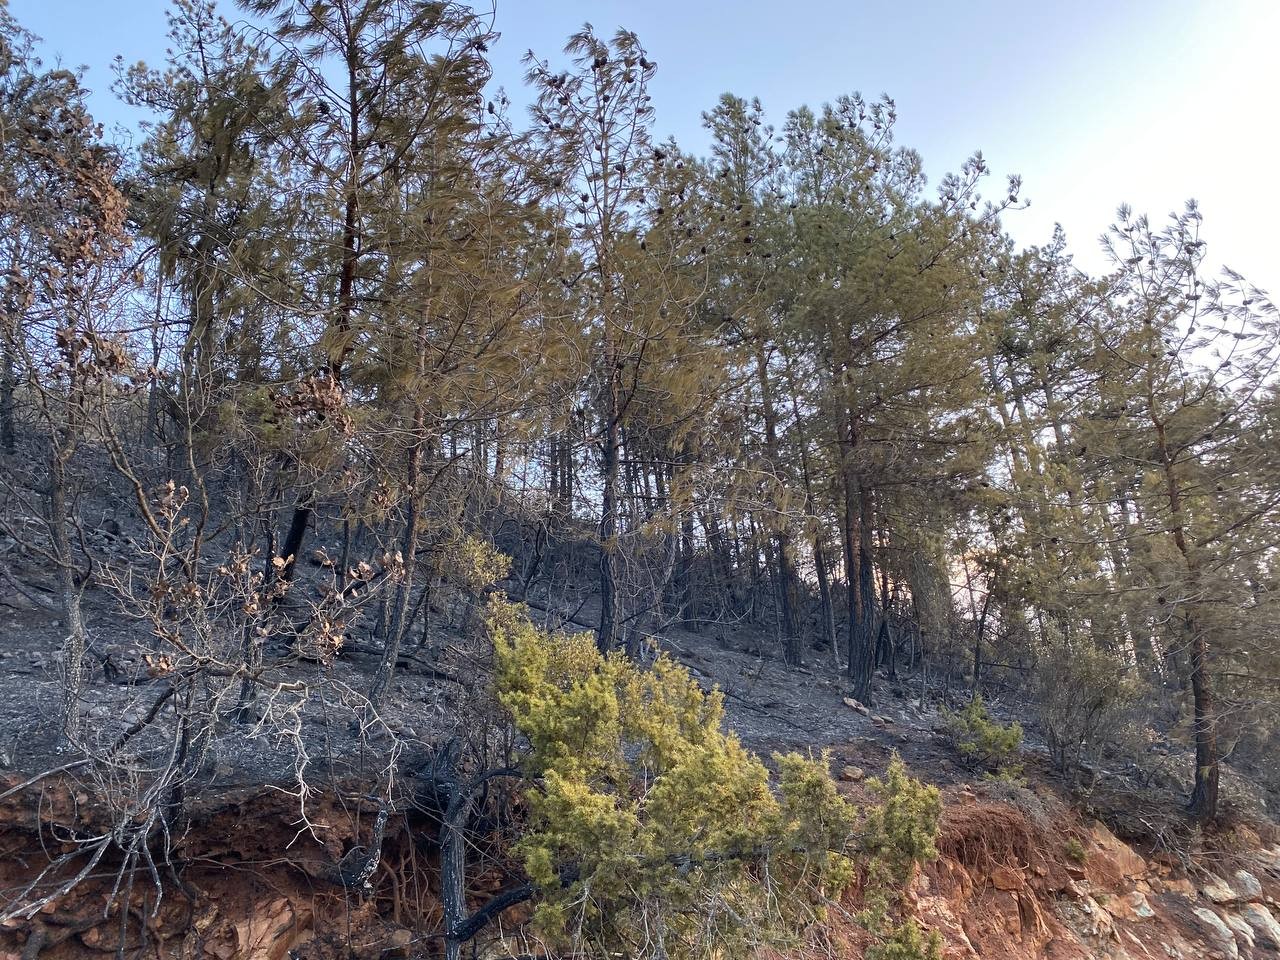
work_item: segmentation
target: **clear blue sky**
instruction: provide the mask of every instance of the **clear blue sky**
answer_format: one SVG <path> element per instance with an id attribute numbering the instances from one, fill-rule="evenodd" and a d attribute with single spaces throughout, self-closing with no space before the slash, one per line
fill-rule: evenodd
<path id="1" fill-rule="evenodd" d="M 1045 240 L 1055 221 L 1063 222 L 1081 265 L 1098 267 L 1097 238 L 1121 201 L 1160 218 L 1194 196 L 1203 206 L 1212 260 L 1225 262 L 1280 297 L 1280 194 L 1273 180 L 1280 144 L 1280 1 L 1264 0 L 1078 0 L 1072 3 L 1002 0 L 897 4 L 868 0 L 632 0 L 498 0 L 497 25 L 504 36 L 493 52 L 497 77 L 520 102 L 521 57 L 527 48 L 555 59 L 567 35 L 587 20 L 606 34 L 621 24 L 637 32 L 660 65 L 653 90 L 658 130 L 699 153 L 705 142 L 699 116 L 724 91 L 760 97 L 775 120 L 800 103 L 818 104 L 843 92 L 888 93 L 898 102 L 900 141 L 921 151 L 933 180 L 980 148 L 998 176 L 1021 172 L 1032 207 L 1009 218 L 1011 232 L 1024 244 Z M 96 114 L 109 123 L 131 119 L 109 94 L 111 58 L 163 60 L 166 0 L 10 0 L 11 13 L 45 40 L 47 55 L 87 66 Z"/>

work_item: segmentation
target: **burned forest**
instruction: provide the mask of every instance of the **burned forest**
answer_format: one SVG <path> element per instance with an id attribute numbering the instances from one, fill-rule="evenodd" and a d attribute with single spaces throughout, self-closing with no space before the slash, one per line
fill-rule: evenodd
<path id="1" fill-rule="evenodd" d="M 1027 204 L 1019 177 L 995 177 L 981 152 L 940 178 L 898 136 L 897 105 L 854 93 L 774 115 L 748 92 L 705 104 L 697 149 L 666 136 L 650 87 L 662 65 L 634 32 L 582 28 L 560 49 L 528 52 L 519 91 L 492 82 L 502 15 L 447 0 L 173 0 L 165 63 L 118 66 L 114 95 L 148 118 L 129 140 L 94 118 L 83 73 L 41 60 L 41 44 L 0 1 L 0 958 L 626 957 L 631 958 L 1260 958 L 1280 952 L 1280 756 L 1280 319 L 1266 293 L 1213 259 L 1213 224 L 1193 201 L 1168 218 L 1120 208 L 1104 235 L 1105 269 L 1079 267 L 1061 229 L 1038 246 L 1015 242 L 1008 226 Z"/>

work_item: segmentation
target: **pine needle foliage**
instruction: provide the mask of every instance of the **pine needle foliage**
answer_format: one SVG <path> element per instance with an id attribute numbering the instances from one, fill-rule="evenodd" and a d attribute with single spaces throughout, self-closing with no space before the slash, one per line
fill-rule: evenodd
<path id="1" fill-rule="evenodd" d="M 518 606 L 495 599 L 488 610 L 495 647 L 497 696 L 529 743 L 528 772 L 538 783 L 529 795 L 530 825 L 517 850 L 542 895 L 534 921 L 548 941 L 591 954 L 621 951 L 627 956 L 746 956 L 759 947 L 795 944 L 855 878 L 857 810 L 837 793 L 825 760 L 791 754 L 775 756 L 775 776 L 723 726 L 722 695 L 703 691 L 685 669 L 662 656 L 646 671 L 619 654 L 600 655 L 590 634 L 554 635 L 537 629 Z M 898 813 L 879 814 L 877 851 L 900 840 Z"/>
<path id="2" fill-rule="evenodd" d="M 1014 762 L 1024 734 L 1021 725 L 1016 722 L 1005 725 L 991 718 L 981 695 L 975 695 L 961 711 L 954 713 L 948 712 L 945 717 L 948 733 L 961 755 L 972 765 L 987 768 L 1003 776 L 1016 777 L 1021 773 L 1021 765 Z"/>
<path id="3" fill-rule="evenodd" d="M 859 846 L 865 859 L 864 908 L 859 919 L 879 938 L 867 952 L 868 960 L 934 960 L 940 956 L 941 942 L 937 932 L 925 936 L 912 917 L 895 920 L 903 911 L 903 892 L 921 866 L 937 857 L 936 841 L 942 809 L 940 794 L 936 787 L 924 784 L 910 776 L 901 758 L 895 753 L 884 777 L 870 779 L 867 784 L 880 801 L 870 809 L 860 831 Z"/>

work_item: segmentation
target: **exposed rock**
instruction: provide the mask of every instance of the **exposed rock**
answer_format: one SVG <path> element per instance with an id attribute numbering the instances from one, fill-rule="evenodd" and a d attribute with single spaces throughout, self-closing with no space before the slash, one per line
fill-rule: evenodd
<path id="1" fill-rule="evenodd" d="M 1191 881 L 1185 878 L 1165 878 L 1156 882 L 1153 887 L 1158 892 L 1172 893 L 1179 894 L 1192 899 L 1196 897 L 1196 890 Z"/>
<path id="2" fill-rule="evenodd" d="M 1231 911 L 1224 911 L 1222 918 L 1235 935 L 1238 945 L 1245 946 L 1252 950 L 1255 940 L 1255 936 L 1251 927 L 1243 917 Z"/>
<path id="3" fill-rule="evenodd" d="M 1104 905 L 1110 914 L 1117 919 L 1133 922 L 1138 922 L 1149 919 L 1155 916 L 1155 912 L 1144 893 L 1138 889 L 1121 896 L 1115 896 Z"/>
<path id="4" fill-rule="evenodd" d="M 117 924 L 106 923 L 92 927 L 80 934 L 80 940 L 84 947 L 90 950 L 102 952 L 115 952 L 120 945 L 120 930 Z"/>
<path id="5" fill-rule="evenodd" d="M 961 918 L 953 911 L 947 898 L 942 896 L 921 897 L 917 902 L 917 909 L 928 916 L 931 928 L 941 933 L 952 948 L 947 958 L 977 958 L 979 954 L 964 928 Z"/>
<path id="6" fill-rule="evenodd" d="M 1086 893 L 1077 901 L 1064 901 L 1059 904 L 1059 913 L 1065 924 L 1079 937 L 1109 941 L 1114 940 L 1115 926 L 1113 918 L 1093 897 Z"/>
<path id="7" fill-rule="evenodd" d="M 1280 846 L 1258 850 L 1255 854 L 1255 858 L 1263 870 L 1265 870 L 1273 874 L 1280 876 Z"/>
<path id="8" fill-rule="evenodd" d="M 1241 899 L 1250 901 L 1261 899 L 1263 891 L 1260 881 L 1251 873 L 1242 869 L 1237 871 L 1233 874 L 1234 888 L 1239 894 Z"/>
<path id="9" fill-rule="evenodd" d="M 847 782 L 857 782 L 862 780 L 865 774 L 862 768 L 857 766 L 847 765 L 842 768 L 840 775 L 841 780 Z"/>
<path id="10" fill-rule="evenodd" d="M 1062 892 L 1075 899 L 1082 899 L 1088 895 L 1084 886 L 1074 880 L 1068 880 L 1066 884 L 1062 887 Z"/>
<path id="11" fill-rule="evenodd" d="M 1241 914 L 1244 919 L 1254 931 L 1256 945 L 1275 952 L 1280 952 L 1280 924 L 1272 913 L 1269 908 L 1261 904 L 1251 903 L 1242 907 Z"/>
<path id="12" fill-rule="evenodd" d="M 1134 917 L 1138 919 L 1149 919 L 1155 916 L 1155 913 L 1143 891 L 1134 890 L 1124 898 L 1128 902 L 1132 909 Z"/>
<path id="13" fill-rule="evenodd" d="M 870 709 L 857 700 L 846 696 L 843 700 L 844 704 L 862 715 L 866 716 L 870 716 Z"/>
<path id="14" fill-rule="evenodd" d="M 251 916 L 235 925 L 236 935 L 239 951 L 236 955 L 244 960 L 280 960 L 285 957 L 301 929 L 310 918 L 301 918 L 295 915 L 293 905 L 286 898 L 279 898 L 264 904 Z"/>
<path id="15" fill-rule="evenodd" d="M 1225 880 L 1216 876 L 1210 876 L 1209 880 L 1201 886 L 1200 891 L 1203 895 L 1215 904 L 1224 904 L 1231 903 L 1239 899 L 1239 895 Z"/>
<path id="16" fill-rule="evenodd" d="M 413 933 L 407 928 L 396 928 L 388 937 L 384 952 L 396 957 L 407 957 L 411 955 L 411 947 L 413 940 Z"/>
<path id="17" fill-rule="evenodd" d="M 992 885 L 998 890 L 1005 891 L 1014 891 L 1022 889 L 1025 885 L 1025 879 L 1021 871 L 1002 865 L 996 865 L 991 872 Z"/>
<path id="18" fill-rule="evenodd" d="M 1193 907 L 1192 912 L 1201 923 L 1211 938 L 1227 957 L 1234 959 L 1239 957 L 1239 951 L 1235 936 L 1232 930 L 1215 911 L 1202 907 Z"/>
<path id="19" fill-rule="evenodd" d="M 1144 877 L 1148 871 L 1147 861 L 1129 846 L 1118 838 L 1102 822 L 1098 821 L 1091 827 L 1091 837 L 1100 849 L 1089 854 L 1091 861 L 1101 858 L 1107 866 L 1114 865 L 1116 871 L 1124 878 L 1134 880 Z"/>

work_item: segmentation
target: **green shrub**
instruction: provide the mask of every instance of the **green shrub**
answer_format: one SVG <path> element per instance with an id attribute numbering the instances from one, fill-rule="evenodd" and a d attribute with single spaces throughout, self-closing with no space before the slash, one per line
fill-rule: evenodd
<path id="1" fill-rule="evenodd" d="M 704 692 L 684 668 L 662 655 L 646 670 L 619 654 L 602 657 L 589 634 L 555 635 L 536 629 L 522 608 L 492 597 L 487 622 L 494 641 L 496 694 L 529 744 L 523 771 L 535 786 L 528 791 L 529 826 L 515 848 L 540 895 L 533 922 L 550 945 L 589 955 L 735 958 L 759 955 L 761 947 L 794 948 L 864 868 L 868 908 L 863 920 L 876 936 L 885 960 L 930 960 L 932 947 L 913 923 L 894 925 L 888 919 L 901 913 L 902 891 L 919 865 L 933 858 L 941 806 L 938 790 L 910 777 L 896 755 L 884 778 L 867 781 L 879 802 L 862 812 L 840 796 L 829 772 L 829 759 L 776 754 L 774 775 L 724 727 L 720 692 Z"/>
<path id="2" fill-rule="evenodd" d="M 501 581 L 509 575 L 512 560 L 496 548 L 490 541 L 470 535 L 466 535 L 446 544 L 442 552 L 441 567 L 447 578 L 469 591 L 477 594 L 485 588 Z"/>
<path id="3" fill-rule="evenodd" d="M 975 695 L 959 713 L 945 712 L 944 717 L 948 734 L 961 756 L 972 766 L 984 768 L 1006 778 L 1017 778 L 1021 772 L 1021 765 L 1014 762 L 1021 744 L 1023 735 L 1022 727 L 1016 722 L 1004 726 L 991 718 L 980 695 Z"/>
<path id="4" fill-rule="evenodd" d="M 865 863 L 864 907 L 859 919 L 878 939 L 886 950 L 904 948 L 894 937 L 907 936 L 901 926 L 894 926 L 892 919 L 901 909 L 903 892 L 920 866 L 937 857 L 936 841 L 942 808 L 938 789 L 911 777 L 900 757 L 895 752 L 883 778 L 872 778 L 867 783 L 879 802 L 868 811 L 861 827 L 858 844 Z M 887 953 L 886 957 L 913 956 L 909 954 Z"/>
<path id="5" fill-rule="evenodd" d="M 497 695 L 530 745 L 525 771 L 538 784 L 528 795 L 530 821 L 516 848 L 541 895 L 533 921 L 546 940 L 585 954 L 686 957 L 714 952 L 723 957 L 747 956 L 762 945 L 790 946 L 855 877 L 852 840 L 857 811 L 837 793 L 825 762 L 791 754 L 776 757 L 777 775 L 772 780 L 763 763 L 722 728 L 722 699 L 718 692 L 705 693 L 683 668 L 662 656 L 646 671 L 620 655 L 600 656 L 590 635 L 560 636 L 537 630 L 518 607 L 494 598 L 489 607 L 489 626 L 495 643 Z"/>
<path id="6" fill-rule="evenodd" d="M 916 922 L 911 918 L 894 928 L 892 933 L 879 943 L 871 945 L 866 952 L 866 960 L 942 960 L 942 942 L 937 932 L 931 932 L 926 936 Z"/>
<path id="7" fill-rule="evenodd" d="M 866 783 L 879 800 L 879 804 L 870 810 L 862 826 L 860 846 L 868 861 L 868 869 L 873 881 L 882 885 L 899 888 L 908 883 L 917 867 L 937 857 L 936 841 L 942 806 L 938 789 L 910 777 L 901 758 L 895 753 L 891 759 L 884 778 L 872 778 Z"/>
<path id="8" fill-rule="evenodd" d="M 1079 864 L 1083 864 L 1087 858 L 1087 853 L 1081 842 L 1078 838 L 1072 837 L 1065 843 L 1063 848 L 1065 856 L 1074 863 Z"/>

